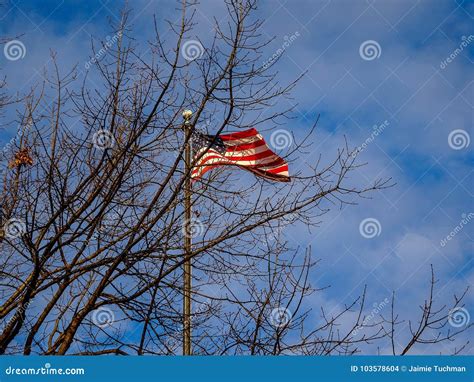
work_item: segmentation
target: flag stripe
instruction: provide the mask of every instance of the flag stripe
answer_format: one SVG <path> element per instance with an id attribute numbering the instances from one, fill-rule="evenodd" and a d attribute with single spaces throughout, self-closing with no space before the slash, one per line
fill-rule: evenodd
<path id="1" fill-rule="evenodd" d="M 287 162 L 272 151 L 267 145 L 262 136 L 253 128 L 248 130 L 224 134 L 217 136 L 210 136 L 198 135 L 198 141 L 196 153 L 194 157 L 195 162 L 190 176 L 195 180 L 200 178 L 209 171 L 219 166 L 232 165 L 250 171 L 258 176 L 277 181 L 290 182 L 289 171 Z"/>
<path id="2" fill-rule="evenodd" d="M 254 136 L 237 139 L 227 140 L 223 140 L 224 144 L 227 146 L 238 146 L 243 144 L 256 142 L 258 141 L 262 141 L 263 139 L 259 134 L 258 136 Z"/>
<path id="3" fill-rule="evenodd" d="M 258 132 L 253 128 L 243 131 L 224 134 L 219 135 L 220 138 L 225 141 L 232 140 L 237 140 L 242 138 L 246 138 L 258 135 Z"/>
<path id="4" fill-rule="evenodd" d="M 272 157 L 267 156 L 262 158 L 256 159 L 238 158 L 242 160 L 232 159 L 228 157 L 225 157 L 216 153 L 212 153 L 210 154 L 206 154 L 199 162 L 195 167 L 201 167 L 209 163 L 209 162 L 214 163 L 216 159 L 226 164 L 231 164 L 253 166 L 255 165 L 260 166 L 264 165 L 266 166 L 270 166 L 274 164 L 280 163 L 284 163 L 283 159 L 275 155 L 270 156 Z"/>
<path id="5" fill-rule="evenodd" d="M 262 146 L 266 146 L 266 145 L 265 141 L 261 140 L 254 140 L 256 141 L 250 143 L 244 144 L 240 144 L 232 146 L 228 146 L 227 149 L 227 150 L 235 152 L 236 151 L 240 151 L 252 149 L 257 148 Z"/>

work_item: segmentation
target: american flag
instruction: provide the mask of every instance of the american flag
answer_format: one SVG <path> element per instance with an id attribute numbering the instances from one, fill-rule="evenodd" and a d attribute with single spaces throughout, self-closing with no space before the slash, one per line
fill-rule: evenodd
<path id="1" fill-rule="evenodd" d="M 207 135 L 197 132 L 193 133 L 194 165 L 191 175 L 192 180 L 198 180 L 207 172 L 218 166 L 225 165 L 233 165 L 252 172 L 258 176 L 266 178 L 273 181 L 288 182 L 290 181 L 287 162 L 272 151 L 267 145 L 263 138 L 256 129 L 252 128 L 247 130 L 218 135 Z"/>

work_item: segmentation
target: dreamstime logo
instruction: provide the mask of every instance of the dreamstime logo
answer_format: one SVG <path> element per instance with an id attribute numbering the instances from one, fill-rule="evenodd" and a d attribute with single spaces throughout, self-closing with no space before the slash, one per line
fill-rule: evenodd
<path id="1" fill-rule="evenodd" d="M 459 307 L 453 309 L 449 312 L 448 319 L 449 324 L 454 327 L 457 328 L 468 325 L 470 321 L 470 315 L 467 309 Z"/>
<path id="2" fill-rule="evenodd" d="M 117 32 L 113 37 L 107 36 L 106 35 L 106 40 L 103 44 L 103 47 L 88 61 L 84 64 L 85 69 L 88 70 L 93 64 L 97 63 L 100 58 L 104 56 L 107 51 L 113 46 L 114 46 L 122 35 L 122 31 Z"/>
<path id="3" fill-rule="evenodd" d="M 109 130 L 102 129 L 94 133 L 92 140 L 94 145 L 97 149 L 104 150 L 112 148 L 115 144 L 115 139 L 113 135 Z"/>
<path id="4" fill-rule="evenodd" d="M 449 241 L 457 235 L 474 217 L 474 213 L 472 211 L 468 214 L 463 213 L 461 216 L 461 220 L 457 226 L 444 238 L 440 241 L 440 245 L 441 247 L 445 247 L 448 241 Z"/>
<path id="5" fill-rule="evenodd" d="M 104 214 L 104 215 L 100 223 L 96 232 L 94 232 L 95 239 L 101 234 L 113 234 L 117 231 L 118 227 L 118 223 L 122 220 L 122 217 L 124 213 L 124 209 L 120 206 L 116 210 L 112 210 Z"/>
<path id="6" fill-rule="evenodd" d="M 26 53 L 26 48 L 24 44 L 19 40 L 12 40 L 8 42 L 7 42 L 4 47 L 4 54 L 7 60 L 14 61 L 16 61 L 25 57 Z"/>
<path id="7" fill-rule="evenodd" d="M 113 312 L 109 309 L 104 307 L 101 307 L 93 311 L 92 318 L 93 323 L 97 326 L 101 328 L 105 328 L 110 326 L 114 323 L 115 317 Z"/>
<path id="8" fill-rule="evenodd" d="M 204 230 L 204 226 L 202 222 L 199 219 L 195 218 L 191 218 L 189 224 L 183 224 L 182 231 L 184 236 L 194 238 L 203 234 Z"/>
<path id="9" fill-rule="evenodd" d="M 168 349 L 173 353 L 178 349 L 180 343 L 180 339 L 174 338 L 176 337 L 180 338 L 180 334 L 184 330 L 184 322 L 180 322 L 177 326 L 169 336 L 169 338 L 165 340 L 165 344 Z M 212 302 L 210 298 L 206 298 L 206 300 L 201 302 L 197 302 L 193 307 L 192 314 L 189 322 L 192 326 L 196 317 L 207 312 L 211 311 L 212 307 Z M 188 323 L 187 320 L 185 323 Z"/>
<path id="10" fill-rule="evenodd" d="M 356 336 L 361 328 L 362 328 L 368 325 L 389 303 L 390 302 L 388 298 L 385 298 L 382 302 L 373 304 L 373 308 L 368 316 L 364 317 L 364 318 L 361 324 L 356 327 L 351 333 L 352 335 Z"/>
<path id="11" fill-rule="evenodd" d="M 7 170 L 8 166 L 7 150 L 5 147 L 4 149 L 0 151 L 0 177 L 4 175 L 2 174 Z"/>
<path id="12" fill-rule="evenodd" d="M 373 218 L 367 218 L 363 220 L 362 220 L 359 226 L 359 229 L 360 233 L 364 238 L 371 239 L 375 237 L 380 235 L 382 230 L 382 227 L 380 223 L 377 219 Z"/>
<path id="13" fill-rule="evenodd" d="M 17 238 L 23 235 L 26 231 L 26 226 L 24 221 L 16 218 L 12 218 L 12 219 L 7 220 L 3 227 L 4 232 L 6 237 L 13 239 Z"/>
<path id="14" fill-rule="evenodd" d="M 208 131 L 208 129 L 211 125 L 212 121 L 212 118 L 210 117 L 204 120 L 200 123 L 196 125 L 196 130 L 201 130 Z"/>
<path id="15" fill-rule="evenodd" d="M 273 309 L 270 315 L 270 321 L 272 325 L 278 328 L 287 325 L 290 321 L 292 317 L 292 314 L 290 310 L 286 308 L 279 307 L 274 309 Z"/>
<path id="16" fill-rule="evenodd" d="M 204 301 L 196 302 L 193 307 L 192 312 L 191 321 L 192 321 L 194 317 L 198 316 L 210 311 L 212 306 L 212 302 L 210 298 L 206 298 Z"/>
<path id="17" fill-rule="evenodd" d="M 271 134 L 270 141 L 271 146 L 276 149 L 282 149 L 290 147 L 293 143 L 293 138 L 290 132 L 284 129 L 278 129 Z"/>
<path id="18" fill-rule="evenodd" d="M 34 300 L 34 298 L 33 298 L 29 301 L 27 301 L 25 305 L 19 307 L 18 309 L 13 316 L 4 323 L 0 328 L 0 333 L 4 333 L 2 332 L 11 326 L 10 325 L 14 324 L 18 318 L 22 316 L 23 315 Z"/>
<path id="19" fill-rule="evenodd" d="M 372 143 L 376 138 L 380 134 L 385 130 L 385 128 L 389 126 L 389 123 L 386 119 L 383 123 L 378 126 L 376 125 L 373 126 L 373 130 L 370 136 L 359 146 L 351 153 L 352 158 L 355 158 L 358 154 L 366 149 L 370 143 Z"/>
<path id="20" fill-rule="evenodd" d="M 380 45 L 377 41 L 373 40 L 366 40 L 360 45 L 359 49 L 359 53 L 361 58 L 367 61 L 371 61 L 377 59 L 381 56 L 382 49 Z"/>
<path id="21" fill-rule="evenodd" d="M 85 375 L 85 368 L 55 368 L 49 363 L 45 363 L 43 367 L 20 367 L 10 366 L 5 369 L 5 374 L 8 375 L 49 375 L 55 376 L 60 375 Z"/>
<path id="22" fill-rule="evenodd" d="M 0 175 L 1 177 L 3 173 L 8 167 L 8 151 L 9 151 L 12 144 L 14 143 L 12 138 L 12 140 L 3 147 L 0 151 Z M 4 130 L 6 130 L 2 127 L 0 127 L 0 133 Z"/>
<path id="23" fill-rule="evenodd" d="M 196 59 L 201 58 L 204 53 L 204 48 L 201 43 L 197 40 L 188 40 L 182 45 L 181 49 L 181 53 L 184 58 L 188 61 L 192 61 Z"/>
<path id="24" fill-rule="evenodd" d="M 275 228 L 271 228 L 271 230 L 269 234 L 267 236 L 267 241 L 270 243 L 274 241 L 278 241 L 283 234 L 283 227 L 281 226 L 279 226 Z"/>
<path id="25" fill-rule="evenodd" d="M 467 131 L 461 129 L 457 129 L 452 131 L 451 131 L 449 135 L 448 136 L 448 143 L 450 147 L 454 150 L 461 150 L 468 147 L 470 143 L 470 137 Z"/>
<path id="26" fill-rule="evenodd" d="M 262 67 L 266 69 L 280 57 L 285 51 L 300 35 L 300 34 L 297 30 L 295 33 L 290 36 L 284 36 L 284 41 L 280 48 L 278 48 L 270 58 L 266 61 L 264 63 Z"/>
<path id="27" fill-rule="evenodd" d="M 465 49 L 473 40 L 474 42 L 474 35 L 471 35 L 467 36 L 462 36 L 462 41 L 459 45 L 459 47 L 454 50 L 447 58 L 440 63 L 440 68 L 443 70 Z"/>

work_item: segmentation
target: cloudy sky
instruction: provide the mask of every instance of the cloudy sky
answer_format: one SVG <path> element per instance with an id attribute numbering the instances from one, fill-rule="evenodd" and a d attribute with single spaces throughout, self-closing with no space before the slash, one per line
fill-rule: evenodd
<path id="1" fill-rule="evenodd" d="M 351 144 L 361 148 L 360 157 L 368 164 L 352 175 L 360 185 L 368 184 L 377 178 L 391 177 L 397 186 L 372 195 L 371 200 L 359 200 L 359 205 L 335 209 L 325 216 L 319 229 L 309 232 L 289 228 L 284 233 L 286 239 L 304 247 L 310 245 L 322 264 L 312 274 L 313 286 L 332 286 L 309 301 L 316 310 L 322 304 L 335 311 L 359 295 L 367 283 L 369 308 L 389 298 L 394 289 L 397 294 L 397 307 L 404 319 L 415 319 L 428 292 L 431 263 L 437 275 L 436 299 L 440 307 L 474 281 L 473 266 L 474 213 L 473 202 L 473 91 L 474 31 L 472 26 L 474 3 L 466 1 L 404 1 L 347 0 L 297 1 L 274 0 L 261 2 L 257 15 L 265 20 L 262 29 L 262 38 L 274 38 L 264 51 L 262 64 L 284 51 L 277 66 L 281 83 L 288 82 L 305 73 L 293 93 L 293 100 L 281 100 L 281 107 L 295 106 L 293 119 L 283 127 L 297 136 L 303 134 L 320 114 L 313 150 L 300 159 L 311 164 L 321 155 L 330 159 L 346 137 Z M 56 51 L 59 63 L 65 68 L 77 65 L 82 73 L 90 58 L 90 41 L 110 38 L 109 20 L 118 21 L 121 2 L 106 0 L 87 2 L 76 0 L 39 2 L 14 0 L 4 1 L 0 17 L 0 34 L 13 37 L 23 44 L 20 58 L 12 57 L 14 50 L 0 54 L 0 70 L 6 75 L 10 94 L 25 91 L 42 79 L 42 72 L 50 63 L 50 50 Z M 139 44 L 152 35 L 152 14 L 156 14 L 158 21 L 180 18 L 174 1 L 133 1 L 132 24 Z M 196 14 L 197 28 L 188 36 L 205 42 L 211 37 L 213 16 L 224 17 L 224 9 L 220 1 L 207 0 L 198 5 Z M 0 146 L 5 144 L 17 131 L 0 130 Z M 449 352 L 453 347 L 440 345 L 437 349 L 419 348 L 418 352 Z M 472 293 L 467 300 L 466 311 L 474 316 Z"/>

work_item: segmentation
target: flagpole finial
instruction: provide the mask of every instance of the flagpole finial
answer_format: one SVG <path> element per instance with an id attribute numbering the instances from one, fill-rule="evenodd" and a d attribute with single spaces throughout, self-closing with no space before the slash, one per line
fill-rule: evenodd
<path id="1" fill-rule="evenodd" d="M 193 112 L 191 110 L 187 109 L 183 111 L 182 115 L 185 121 L 185 123 L 189 123 L 190 120 L 192 116 Z"/>

